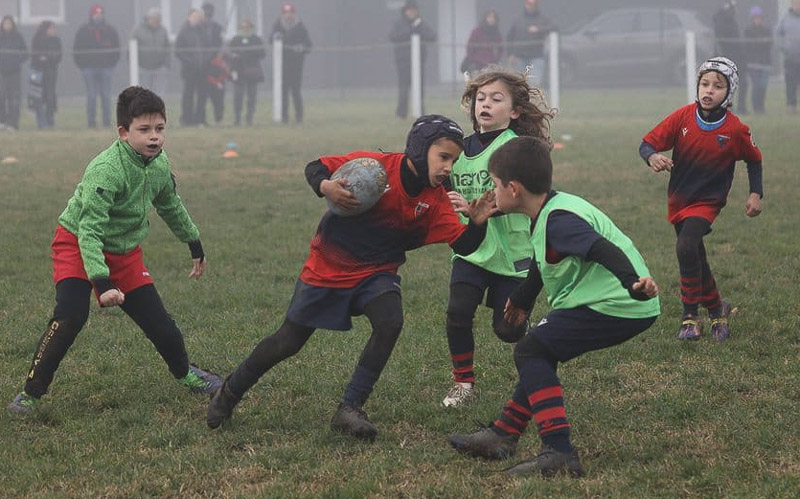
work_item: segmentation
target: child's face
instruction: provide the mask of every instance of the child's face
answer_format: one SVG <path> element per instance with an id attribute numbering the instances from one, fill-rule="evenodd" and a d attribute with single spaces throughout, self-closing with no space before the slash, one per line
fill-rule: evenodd
<path id="1" fill-rule="evenodd" d="M 436 187 L 442 184 L 450 175 L 452 171 L 453 165 L 463 150 L 458 144 L 447 138 L 439 138 L 429 147 L 427 156 L 429 180 L 431 186 Z"/>
<path id="2" fill-rule="evenodd" d="M 147 158 L 152 158 L 161 152 L 165 138 L 165 131 L 166 123 L 164 117 L 160 114 L 154 113 L 139 116 L 133 119 L 128 130 L 125 130 L 123 126 L 118 127 L 118 132 L 121 139 L 126 141 L 136 152 Z"/>
<path id="3" fill-rule="evenodd" d="M 495 186 L 495 201 L 499 209 L 504 213 L 513 213 L 518 204 L 518 200 L 514 192 L 514 188 L 511 182 L 504 186 L 500 179 L 492 174 L 491 177 Z"/>
<path id="4" fill-rule="evenodd" d="M 508 87 L 504 82 L 497 80 L 478 88 L 475 96 L 474 109 L 474 113 L 481 133 L 507 128 L 511 120 L 519 117 L 520 109 L 513 106 L 513 100 Z"/>
<path id="5" fill-rule="evenodd" d="M 725 77 L 715 71 L 709 71 L 701 76 L 698 86 L 698 99 L 703 110 L 711 110 L 719 106 L 726 97 L 728 89 L 727 81 Z"/>

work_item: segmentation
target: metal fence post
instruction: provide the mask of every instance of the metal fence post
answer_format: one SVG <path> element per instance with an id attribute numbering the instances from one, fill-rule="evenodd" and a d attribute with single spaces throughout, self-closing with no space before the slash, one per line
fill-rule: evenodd
<path id="1" fill-rule="evenodd" d="M 414 118 L 419 118 L 422 114 L 422 83 L 421 60 L 421 39 L 419 33 L 414 33 L 411 37 L 411 43 L 410 47 L 411 53 L 411 113 Z"/>

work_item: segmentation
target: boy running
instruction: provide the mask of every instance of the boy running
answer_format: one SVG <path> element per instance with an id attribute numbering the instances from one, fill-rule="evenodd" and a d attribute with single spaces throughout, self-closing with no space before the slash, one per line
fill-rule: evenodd
<path id="1" fill-rule="evenodd" d="M 323 217 L 311 244 L 310 254 L 301 271 L 284 321 L 276 333 L 263 339 L 213 396 L 207 410 L 207 424 L 214 429 L 231 417 L 234 408 L 249 389 L 273 366 L 300 351 L 316 329 L 350 330 L 352 316 L 365 315 L 371 323 L 372 332 L 331 422 L 331 429 L 373 442 L 378 431 L 362 409 L 390 356 L 403 326 L 400 278 L 397 274 L 406 252 L 432 243 L 448 243 L 458 254 L 470 254 L 484 239 L 486 219 L 496 211 L 492 193 L 475 200 L 470 206 L 470 222 L 467 226 L 459 220 L 442 185 L 463 148 L 463 132 L 455 122 L 443 116 L 427 115 L 416 120 L 408 134 L 405 152 L 385 154 L 361 151 L 338 157 L 323 157 L 306 165 L 306 177 L 314 192 L 346 211 L 360 204 L 346 188 L 346 179 L 330 180 L 332 174 L 347 161 L 359 158 L 373 158 L 385 166 L 386 188 L 378 203 L 362 214 L 342 217 L 329 210 Z"/>
<path id="2" fill-rule="evenodd" d="M 678 338 L 684 340 L 698 340 L 702 330 L 698 309 L 701 304 L 708 310 L 712 336 L 720 343 L 730 336 L 728 321 L 733 306 L 726 300 L 721 298 L 707 258 L 703 237 L 710 233 L 712 224 L 726 203 L 733 179 L 736 160 L 744 160 L 747 165 L 750 188 L 744 211 L 748 217 L 758 216 L 762 210 L 762 157 L 751 136 L 750 131 L 728 108 L 732 105 L 739 81 L 738 70 L 733 61 L 723 57 L 716 57 L 702 63 L 697 74 L 697 101 L 672 113 L 644 137 L 639 149 L 640 155 L 654 172 L 670 171 L 668 190 L 668 221 L 673 224 L 677 237 L 676 247 L 680 276 L 680 288 L 683 312 Z M 673 149 L 672 160 L 659 152 Z"/>
<path id="3" fill-rule="evenodd" d="M 518 137 L 507 142 L 492 155 L 488 167 L 495 185 L 496 204 L 503 213 L 526 213 L 533 223 L 532 235 L 533 259 L 527 279 L 511 296 L 506 306 L 505 317 L 511 324 L 522 324 L 532 309 L 534 301 L 542 288 L 546 290 L 551 311 L 516 344 L 513 357 L 520 377 L 512 396 L 499 416 L 490 426 L 470 435 L 452 435 L 448 441 L 460 452 L 489 459 L 504 459 L 515 454 L 517 442 L 531 420 L 535 421 L 543 445 L 538 456 L 507 469 L 512 474 L 541 473 L 548 476 L 565 469 L 574 477 L 584 474 L 578 456 L 570 440 L 570 425 L 566 416 L 562 387 L 557 372 L 557 365 L 588 352 L 613 346 L 628 340 L 649 328 L 659 315 L 658 289 L 641 256 L 631 241 L 597 208 L 577 196 L 552 190 L 552 167 L 548 144 L 540 139 L 529 137 Z"/>
<path id="4" fill-rule="evenodd" d="M 198 231 L 177 194 L 175 181 L 166 154 L 162 149 L 165 138 L 166 112 L 163 100 L 154 93 L 141 87 L 133 86 L 120 92 L 117 105 L 118 139 L 91 161 L 67 206 L 59 218 L 52 246 L 56 303 L 53 315 L 34 355 L 24 388 L 7 408 L 12 413 L 29 414 L 46 392 L 60 363 L 89 317 L 89 296 L 93 288 L 100 307 L 119 306 L 142 330 L 168 365 L 171 374 L 194 393 L 211 393 L 222 383 L 219 377 L 189 364 L 181 332 L 165 308 L 143 261 L 141 245 L 149 230 L 148 215 L 153 207 L 179 240 L 188 244 L 192 259 L 190 278 L 199 278 L 204 272 L 206 265 Z"/>

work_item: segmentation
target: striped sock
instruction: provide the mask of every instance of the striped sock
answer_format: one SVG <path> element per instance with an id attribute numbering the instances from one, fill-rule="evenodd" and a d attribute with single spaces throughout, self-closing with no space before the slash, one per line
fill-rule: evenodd
<path id="1" fill-rule="evenodd" d="M 494 421 L 493 425 L 500 435 L 515 435 L 520 436 L 526 429 L 533 415 L 528 405 L 527 398 L 521 383 L 518 383 L 516 388 L 512 397 L 505 405 L 498 419 Z"/>
<path id="2" fill-rule="evenodd" d="M 475 383 L 475 377 L 473 369 L 473 362 L 474 354 L 473 350 L 468 352 L 459 354 L 451 354 L 453 366 L 454 381 L 464 383 Z"/>
<path id="3" fill-rule="evenodd" d="M 701 304 L 709 311 L 709 316 L 718 316 L 720 312 L 721 302 L 721 298 L 719 294 L 715 280 L 709 269 L 707 269 L 707 272 L 704 272 L 704 278 L 702 284 Z"/>
<path id="4" fill-rule="evenodd" d="M 699 276 L 680 276 L 680 290 L 683 307 L 684 315 L 692 315 L 696 316 L 698 313 L 698 306 L 701 300 L 701 295 L 703 291 L 703 287 Z"/>
<path id="5" fill-rule="evenodd" d="M 567 419 L 564 405 L 562 388 L 559 384 L 536 390 L 528 396 L 528 401 L 532 410 L 533 417 L 536 422 L 539 434 L 544 444 L 549 446 L 561 452 L 571 452 L 573 448 L 570 442 L 570 426 Z"/>

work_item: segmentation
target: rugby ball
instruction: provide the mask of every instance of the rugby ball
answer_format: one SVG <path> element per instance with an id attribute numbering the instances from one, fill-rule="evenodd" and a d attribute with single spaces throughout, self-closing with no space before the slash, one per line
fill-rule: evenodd
<path id="1" fill-rule="evenodd" d="M 354 216 L 365 212 L 376 204 L 386 189 L 386 173 L 382 163 L 372 158 L 356 158 L 345 163 L 333 173 L 330 180 L 346 179 L 348 185 L 344 188 L 352 192 L 361 205 L 354 209 L 344 210 L 327 200 L 328 208 L 336 214 L 342 216 Z"/>

